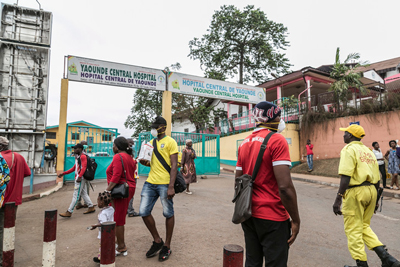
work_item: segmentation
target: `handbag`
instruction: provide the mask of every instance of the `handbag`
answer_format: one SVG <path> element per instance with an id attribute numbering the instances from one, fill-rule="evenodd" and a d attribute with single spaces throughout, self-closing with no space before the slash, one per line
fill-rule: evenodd
<path id="1" fill-rule="evenodd" d="M 263 156 L 266 149 L 267 144 L 270 138 L 275 132 L 270 132 L 265 138 L 261 146 L 252 175 L 245 174 L 235 179 L 235 194 L 232 202 L 235 203 L 234 213 L 232 218 L 232 222 L 236 224 L 242 223 L 248 219 L 252 216 L 252 200 L 253 184 L 257 175 L 262 162 Z"/>
<path id="2" fill-rule="evenodd" d="M 186 191 L 186 183 L 182 175 L 178 170 L 174 185 L 175 194 L 177 194 L 183 192 L 185 189 Z M 153 139 L 153 148 L 154 146 L 153 152 L 160 163 L 161 163 L 168 173 L 171 173 L 171 168 L 167 163 L 165 160 L 158 151 L 157 146 L 156 139 Z"/>
<path id="3" fill-rule="evenodd" d="M 123 160 L 121 155 L 119 153 L 119 155 L 121 159 L 123 170 L 126 182 L 122 184 L 117 184 L 111 191 L 111 197 L 114 199 L 128 198 L 129 196 L 129 186 L 127 182 L 126 172 L 124 166 Z"/>

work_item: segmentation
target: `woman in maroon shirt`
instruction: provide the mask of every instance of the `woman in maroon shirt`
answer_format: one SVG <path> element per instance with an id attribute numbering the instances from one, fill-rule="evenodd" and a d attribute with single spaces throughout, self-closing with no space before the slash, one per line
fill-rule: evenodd
<path id="1" fill-rule="evenodd" d="M 127 211 L 130 199 L 133 197 L 136 186 L 134 175 L 136 168 L 136 162 L 132 160 L 132 150 L 127 141 L 124 137 L 119 137 L 114 140 L 113 147 L 113 151 L 115 154 L 111 163 L 106 171 L 108 186 L 106 191 L 110 192 L 118 184 L 124 184 L 127 179 L 127 182 L 129 186 L 129 197 L 124 199 L 113 199 L 113 205 L 115 210 L 114 219 L 116 223 L 116 232 L 117 244 L 116 255 L 122 254 L 126 257 L 127 253 L 127 248 L 124 241 L 124 228 Z M 122 163 L 126 173 L 126 179 L 125 178 Z"/>

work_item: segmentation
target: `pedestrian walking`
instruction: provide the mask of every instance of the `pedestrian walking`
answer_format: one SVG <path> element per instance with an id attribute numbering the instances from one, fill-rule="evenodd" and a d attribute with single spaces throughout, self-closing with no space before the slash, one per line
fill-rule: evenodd
<path id="1" fill-rule="evenodd" d="M 85 202 L 88 206 L 88 210 L 83 213 L 88 214 L 95 212 L 95 209 L 89 196 L 86 189 L 87 183 L 83 176 L 86 170 L 87 164 L 87 159 L 86 155 L 82 153 L 83 149 L 83 145 L 79 143 L 74 146 L 75 165 L 69 170 L 60 174 L 58 177 L 62 178 L 61 177 L 67 174 L 74 172 L 75 174 L 74 188 L 73 197 L 70 205 L 67 211 L 59 214 L 62 217 L 71 217 L 80 195 L 81 195 Z"/>
<path id="2" fill-rule="evenodd" d="M 97 200 L 97 206 L 101 209 L 98 215 L 98 223 L 94 225 L 93 225 L 88 229 L 93 230 L 99 227 L 99 232 L 97 237 L 99 240 L 99 251 L 98 256 L 93 258 L 93 262 L 100 263 L 101 255 L 101 224 L 105 222 L 114 221 L 114 209 L 110 204 L 112 200 L 111 198 L 111 194 L 107 192 L 100 192 L 98 197 Z"/>
<path id="3" fill-rule="evenodd" d="M 137 160 L 134 158 L 135 154 L 134 146 L 134 142 L 132 138 L 128 138 L 127 141 L 132 150 L 132 155 L 131 155 L 133 162 L 134 160 L 137 167 L 136 167 L 134 175 L 135 183 L 137 186 L 137 182 L 139 178 L 138 173 L 138 169 Z M 128 217 L 135 217 L 139 216 L 139 213 L 135 211 L 134 207 L 133 206 L 134 196 L 130 199 L 128 209 Z"/>
<path id="4" fill-rule="evenodd" d="M 3 207 L 7 185 L 9 183 L 10 179 L 10 170 L 7 163 L 0 153 L 0 266 L 2 266 L 3 254 L 3 246 L 4 226 L 4 211 Z"/>
<path id="5" fill-rule="evenodd" d="M 382 262 L 382 266 L 389 267 L 400 267 L 400 262 L 388 253 L 385 247 L 380 241 L 370 227 L 370 222 L 373 214 L 377 207 L 377 193 L 380 179 L 379 166 L 375 156 L 370 149 L 363 144 L 360 140 L 366 135 L 363 127 L 353 124 L 346 128 L 340 128 L 340 130 L 345 132 L 343 137 L 344 141 L 347 145 L 342 149 L 340 156 L 339 170 L 338 172 L 341 177 L 340 185 L 333 207 L 333 211 L 335 215 L 343 215 L 345 232 L 348 240 L 348 248 L 352 257 L 356 262 L 356 267 L 368 267 L 367 259 L 367 255 L 365 251 L 365 244 L 370 250 L 374 250 Z M 343 204 L 341 209 L 342 200 L 343 198 Z M 345 267 L 350 267 L 346 264 Z"/>
<path id="6" fill-rule="evenodd" d="M 174 185 L 177 173 L 178 148 L 175 140 L 165 134 L 167 123 L 163 117 L 158 116 L 151 125 L 151 133 L 154 138 L 151 143 L 155 141 L 156 147 L 155 147 L 165 163 L 169 165 L 171 169 L 170 173 L 166 170 L 154 151 L 150 162 L 145 160 L 140 160 L 140 163 L 146 166 L 150 166 L 150 172 L 148 178 L 144 184 L 142 189 L 139 213 L 153 238 L 153 244 L 146 254 L 147 258 L 155 257 L 159 251 L 159 261 L 164 261 L 168 259 L 171 254 L 171 242 L 174 225 L 174 218 L 173 198 L 175 194 Z M 153 208 L 158 198 L 160 198 L 163 209 L 163 216 L 167 219 L 165 220 L 166 228 L 166 237 L 165 242 L 162 240 L 156 227 L 154 218 L 152 215 Z"/>
<path id="7" fill-rule="evenodd" d="M 310 139 L 308 139 L 307 142 L 306 146 L 307 154 L 307 158 L 308 168 L 309 166 L 308 172 L 314 171 L 313 170 L 313 147 L 314 147 L 311 143 Z"/>
<path id="8" fill-rule="evenodd" d="M 375 154 L 379 167 L 379 171 L 380 171 L 383 184 L 383 188 L 390 188 L 386 186 L 386 170 L 385 161 L 381 150 L 378 142 L 373 142 L 372 144 L 373 150 L 371 151 Z"/>
<path id="9" fill-rule="evenodd" d="M 238 159 L 236 167 L 236 178 L 245 174 L 252 175 L 259 152 L 262 144 L 269 134 L 273 133 L 266 147 L 258 173 L 253 184 L 252 205 L 252 217 L 241 223 L 245 238 L 246 254 L 246 267 L 255 266 L 262 266 L 265 257 L 265 266 L 283 267 L 287 266 L 289 247 L 295 240 L 300 230 L 300 220 L 297 203 L 296 191 L 292 182 L 290 171 L 291 163 L 288 144 L 284 136 L 279 133 L 285 129 L 285 123 L 280 118 L 281 111 L 279 107 L 272 103 L 263 100 L 254 107 L 253 114 L 257 127 L 241 144 L 238 151 Z"/>
<path id="10" fill-rule="evenodd" d="M 88 208 L 88 203 L 86 203 L 82 204 L 82 194 L 80 194 L 78 201 L 75 207 L 78 210 L 82 208 Z M 88 145 L 87 141 L 82 141 L 79 143 L 83 145 L 83 149 L 82 154 L 87 155 Z M 84 188 L 85 188 L 88 195 L 89 195 L 90 189 L 90 182 L 85 179 L 86 184 Z"/>
<path id="11" fill-rule="evenodd" d="M 399 168 L 400 161 L 399 157 L 396 155 L 396 151 L 397 143 L 394 139 L 389 142 L 390 149 L 386 152 L 385 157 L 386 160 L 388 160 L 388 171 L 391 175 L 391 180 L 390 189 L 393 189 L 393 185 L 396 185 L 396 190 L 400 190 L 398 179 L 398 175 L 400 172 L 400 166 Z"/>
<path id="12" fill-rule="evenodd" d="M 196 153 L 192 146 L 193 146 L 193 143 L 191 139 L 187 139 L 186 142 L 186 146 L 182 151 L 181 168 L 181 172 L 187 186 L 185 193 L 189 195 L 192 195 L 192 191 L 188 190 L 191 183 L 196 183 L 197 181 L 196 170 L 195 166 L 194 159 L 196 159 Z"/>
<path id="13" fill-rule="evenodd" d="M 115 211 L 114 218 L 116 225 L 116 238 L 117 242 L 116 255 L 120 255 L 127 256 L 127 247 L 125 243 L 124 233 L 125 231 L 126 216 L 129 204 L 129 200 L 134 196 L 136 185 L 134 178 L 134 174 L 136 167 L 136 162 L 132 160 L 132 150 L 125 137 L 119 137 L 114 140 L 113 147 L 114 156 L 112 161 L 106 171 L 108 185 L 106 191 L 110 193 L 115 186 L 119 184 L 124 184 L 127 182 L 129 186 L 129 194 L 128 198 L 113 199 L 113 204 Z"/>

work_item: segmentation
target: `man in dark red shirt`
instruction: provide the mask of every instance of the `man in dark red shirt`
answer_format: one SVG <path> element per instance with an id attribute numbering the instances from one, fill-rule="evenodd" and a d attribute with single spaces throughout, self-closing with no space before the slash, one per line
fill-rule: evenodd
<path id="1" fill-rule="evenodd" d="M 74 149 L 75 161 L 75 165 L 69 170 L 62 173 L 57 177 L 61 177 L 60 178 L 66 174 L 70 173 L 75 172 L 75 180 L 73 198 L 69 208 L 65 213 L 58 214 L 62 217 L 71 217 L 74 209 L 78 201 L 80 194 L 82 197 L 87 204 L 89 208 L 84 214 L 87 214 L 95 212 L 95 209 L 86 190 L 87 184 L 86 180 L 83 178 L 83 174 L 85 173 L 87 165 L 87 159 L 86 155 L 82 153 L 83 149 L 84 148 L 82 144 L 77 144 L 73 147 Z"/>
<path id="2" fill-rule="evenodd" d="M 5 192 L 4 199 L 3 203 L 11 202 L 15 202 L 17 207 L 22 203 L 22 199 L 23 185 L 24 177 L 31 175 L 31 172 L 24 158 L 20 154 L 13 152 L 8 148 L 9 142 L 7 138 L 0 136 L 0 153 L 7 163 L 10 173 L 10 179 L 7 185 Z M 3 244 L 4 218 L 4 209 L 0 209 L 0 267 L 2 262 Z"/>
<path id="3" fill-rule="evenodd" d="M 23 185 L 24 177 L 31 176 L 31 171 L 24 158 L 19 154 L 8 149 L 9 140 L 4 137 L 0 137 L 0 152 L 3 157 L 6 161 L 9 167 L 10 171 L 10 182 L 8 183 L 5 195 L 4 203 L 10 202 L 14 202 L 17 206 L 21 204 L 22 200 Z"/>
<path id="4" fill-rule="evenodd" d="M 280 119 L 281 109 L 268 101 L 263 101 L 256 105 L 252 112 L 258 127 L 244 140 L 239 148 L 236 170 L 236 178 L 244 174 L 252 175 L 261 145 L 266 137 L 271 132 L 278 132 L 271 136 L 263 156 L 263 160 L 253 186 L 252 205 L 252 217 L 241 224 L 245 235 L 246 253 L 246 267 L 255 266 L 262 266 L 265 256 L 265 266 L 283 267 L 287 265 L 289 247 L 296 239 L 300 226 L 300 219 L 298 211 L 296 192 L 290 176 L 290 169 L 291 163 L 287 141 L 280 133 L 285 127 L 284 122 Z"/>

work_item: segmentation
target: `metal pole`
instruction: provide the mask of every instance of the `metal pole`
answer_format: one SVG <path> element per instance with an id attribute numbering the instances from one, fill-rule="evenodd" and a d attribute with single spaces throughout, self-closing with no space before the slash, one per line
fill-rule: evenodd
<path id="1" fill-rule="evenodd" d="M 45 211 L 44 230 L 43 246 L 43 250 L 42 267 L 55 267 L 56 253 L 56 241 L 57 219 L 57 210 L 47 210 L 49 211 Z"/>
<path id="2" fill-rule="evenodd" d="M 224 246 L 223 259 L 223 267 L 243 267 L 243 251 L 244 251 L 243 247 L 242 247 L 238 245 L 229 244 Z"/>
<path id="3" fill-rule="evenodd" d="M 101 238 L 100 267 L 115 267 L 115 229 L 116 225 L 115 222 L 106 222 L 101 224 Z"/>
<path id="4" fill-rule="evenodd" d="M 34 193 L 33 192 L 33 188 L 34 174 L 34 168 L 31 168 L 30 184 L 30 194 Z"/>
<path id="5" fill-rule="evenodd" d="M 4 222 L 3 245 L 3 267 L 13 267 L 14 265 L 14 255 L 15 245 L 14 247 L 15 239 L 15 225 L 16 211 L 16 207 L 15 202 L 9 202 L 4 204 Z"/>

